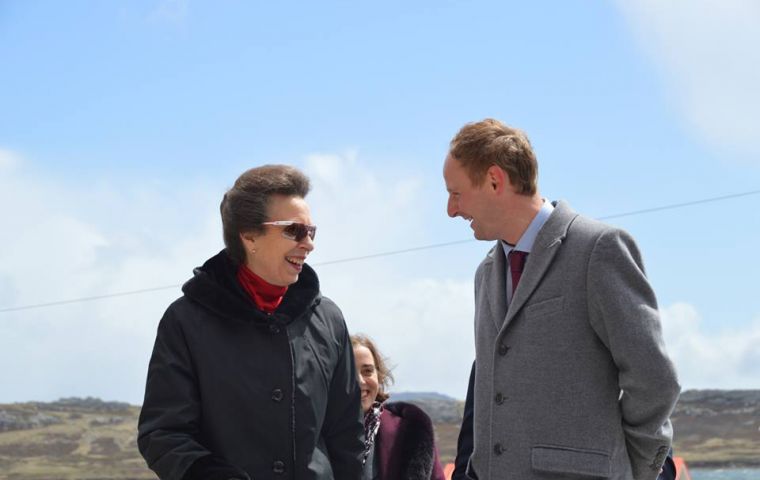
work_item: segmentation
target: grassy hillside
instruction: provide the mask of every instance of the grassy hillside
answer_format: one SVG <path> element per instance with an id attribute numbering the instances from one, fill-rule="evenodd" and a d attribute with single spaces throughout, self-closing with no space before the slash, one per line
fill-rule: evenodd
<path id="1" fill-rule="evenodd" d="M 136 439 L 136 425 L 140 408 L 117 402 L 103 402 L 93 399 L 78 400 L 71 399 L 53 403 L 31 403 L 0 405 L 0 479 L 156 479 L 155 475 L 147 469 L 137 450 Z"/>
<path id="2" fill-rule="evenodd" d="M 760 390 L 735 391 L 721 390 L 692 390 L 683 392 L 672 417 L 674 429 L 674 450 L 677 455 L 683 457 L 691 467 L 760 467 Z M 455 454 L 459 423 L 451 421 L 452 409 L 459 409 L 459 419 L 463 408 L 463 403 L 452 400 L 447 403 L 439 400 L 431 401 L 425 398 L 411 401 L 418 404 L 429 413 L 435 421 L 442 461 L 453 461 Z"/>
<path id="3" fill-rule="evenodd" d="M 679 455 L 684 457 L 689 465 L 693 467 L 760 466 L 760 390 L 731 391 L 711 390 L 693 390 L 684 392 L 681 396 L 672 417 L 675 434 L 674 448 Z"/>
<path id="4" fill-rule="evenodd" d="M 23 403 L 0 405 L 0 479 L 88 479 L 156 479 L 155 475 L 148 469 L 137 451 L 136 428 L 139 407 L 117 402 L 104 402 L 97 399 L 65 399 L 51 403 Z M 760 391 L 686 391 L 681 397 L 673 417 L 676 453 L 684 457 L 691 466 L 760 466 Z M 429 413 L 435 424 L 437 440 L 442 462 L 453 461 L 464 402 L 440 396 L 404 394 L 403 400 L 415 402 Z"/>

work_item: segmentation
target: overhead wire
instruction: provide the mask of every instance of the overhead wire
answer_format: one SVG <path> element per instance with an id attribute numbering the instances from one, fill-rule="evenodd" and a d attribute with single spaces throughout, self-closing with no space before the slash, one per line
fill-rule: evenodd
<path id="1" fill-rule="evenodd" d="M 24 305 L 15 307 L 0 308 L 0 313 L 4 313 L 78 303 L 135 295 L 152 292 L 177 288 L 182 284 L 173 284 L 164 286 L 152 287 L 128 291 L 49 302 Z M 721 201 L 760 194 L 760 189 L 744 192 L 655 207 L 598 217 L 599 220 L 607 220 L 668 210 Z M 439 248 L 476 241 L 475 238 L 466 239 L 383 252 L 322 262 L 314 263 L 313 266 L 324 266 L 358 261 L 395 255 L 417 251 Z"/>

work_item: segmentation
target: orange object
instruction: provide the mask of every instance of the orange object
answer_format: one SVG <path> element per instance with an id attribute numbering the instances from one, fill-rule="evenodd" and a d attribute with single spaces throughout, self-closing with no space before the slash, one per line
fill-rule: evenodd
<path id="1" fill-rule="evenodd" d="M 455 467 L 454 463 L 448 463 L 444 465 L 444 473 L 446 480 L 451 480 L 451 477 L 455 468 Z"/>
<path id="2" fill-rule="evenodd" d="M 682 457 L 675 457 L 673 458 L 676 469 L 676 480 L 692 480 L 685 462 Z"/>

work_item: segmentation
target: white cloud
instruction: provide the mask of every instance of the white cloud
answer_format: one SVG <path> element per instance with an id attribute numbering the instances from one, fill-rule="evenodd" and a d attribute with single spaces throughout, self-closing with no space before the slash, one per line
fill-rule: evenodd
<path id="1" fill-rule="evenodd" d="M 233 179 L 224 179 L 217 185 L 184 179 L 170 186 L 159 182 L 119 185 L 114 179 L 102 180 L 86 190 L 67 184 L 65 180 L 28 175 L 23 157 L 3 150 L 4 158 L 13 158 L 17 169 L 0 171 L 0 215 L 5 225 L 0 231 L 0 308 L 183 283 L 195 267 L 222 247 L 217 207 L 220 196 Z M 341 306 L 351 331 L 372 335 L 395 367 L 396 384 L 392 391 L 432 390 L 463 398 L 473 354 L 473 307 L 471 274 L 477 262 L 446 250 L 426 250 L 407 254 L 317 267 L 324 293 Z M 0 375 L 0 401 L 43 400 L 72 395 L 93 396 L 140 403 L 156 326 L 167 305 L 180 294 L 179 287 L 164 291 L 0 314 L 0 363 L 7 366 Z M 341 155 L 310 155 L 305 165 L 315 187 L 308 200 L 319 228 L 312 264 L 426 243 L 431 229 L 422 178 L 410 171 L 386 173 L 369 169 L 355 152 Z M 704 332 L 697 311 L 687 304 L 676 304 L 663 309 L 664 335 L 686 387 L 760 388 L 760 319 L 740 331 Z M 452 275 L 448 266 L 464 262 L 472 268 L 456 268 L 465 275 Z M 444 257 L 447 269 L 435 269 Z"/>
<path id="2" fill-rule="evenodd" d="M 760 4 L 752 0 L 714 0 L 670 1 L 650 0 L 622 1 L 617 3 L 627 17 L 645 50 L 654 58 L 664 74 L 670 94 L 695 130 L 696 135 L 718 149 L 754 154 L 760 153 L 760 51 L 757 47 L 760 43 Z"/>
<path id="3" fill-rule="evenodd" d="M 110 180 L 96 181 L 86 190 L 66 183 L 66 179 L 48 178 L 29 174 L 23 167 L 27 162 L 17 161 L 19 168 L 0 175 L 0 217 L 4 220 L 0 233 L 0 309 L 128 291 L 155 286 L 180 284 L 191 275 L 191 269 L 222 246 L 217 207 L 221 189 L 187 180 L 170 190 L 161 185 L 121 185 Z M 0 392 L 0 401 L 45 400 L 70 395 L 94 395 L 117 400 L 140 401 L 147 363 L 157 323 L 169 302 L 180 295 L 179 288 L 101 301 L 77 303 L 46 308 L 0 313 L 1 363 L 5 365 L 0 382 L 4 387 Z M 20 155 L 5 153 L 18 160 Z"/>
<path id="4" fill-rule="evenodd" d="M 45 178 L 19 167 L 0 176 L 0 216 L 5 221 L 0 233 L 0 308 L 106 294 L 183 283 L 191 274 L 191 269 L 222 248 L 218 204 L 224 189 L 234 180 L 226 178 L 219 185 L 199 184 L 183 178 L 176 184 L 101 179 L 82 189 L 59 178 Z M 0 375 L 0 402 L 89 395 L 141 403 L 147 364 L 154 339 L 156 325 L 168 304 L 181 293 L 178 288 L 150 293 L 0 314 L 0 336 L 4 342 L 0 362 L 7 366 Z M 385 257 L 375 260 L 317 267 L 325 293 L 341 306 L 352 331 L 362 331 L 374 337 L 396 366 L 397 390 L 435 390 L 463 397 L 473 353 L 471 279 L 432 278 L 424 265 L 435 260 L 435 253 L 420 252 L 410 256 Z M 342 155 L 310 155 L 306 163 L 315 188 L 308 199 L 319 227 L 315 263 L 417 244 L 427 234 L 420 178 L 396 172 L 394 176 L 365 168 L 355 152 Z M 4 158 L 24 159 L 7 151 Z"/>
<path id="5" fill-rule="evenodd" d="M 305 170 L 312 182 L 312 191 L 308 198 L 318 230 L 317 248 L 312 256 L 312 262 L 316 263 L 375 253 L 380 249 L 402 248 L 417 244 L 428 235 L 428 226 L 424 221 L 426 201 L 422 194 L 422 182 L 420 178 L 400 172 L 387 173 L 382 171 L 370 170 L 358 160 L 356 151 L 340 155 L 328 154 L 315 154 L 307 156 Z"/>
<path id="6" fill-rule="evenodd" d="M 342 309 L 352 332 L 369 334 L 395 367 L 396 384 L 391 391 L 432 390 L 463 398 L 474 353 L 472 334 L 473 304 L 471 278 L 453 279 L 446 276 L 431 277 L 427 265 L 440 259 L 440 251 L 423 251 L 414 253 L 318 267 L 324 294 L 334 299 Z M 319 229 L 313 263 L 354 257 L 428 243 L 431 225 L 425 214 L 430 207 L 422 187 L 424 181 L 413 173 L 394 171 L 392 175 L 369 169 L 359 161 L 356 151 L 340 155 L 309 155 L 305 169 L 312 181 L 313 189 L 309 199 Z"/>
<path id="7" fill-rule="evenodd" d="M 396 381 L 391 391 L 435 391 L 464 399 L 471 362 L 474 358 L 472 282 L 468 280 L 421 278 L 410 278 L 368 266 L 360 267 L 361 274 L 344 276 L 340 280 L 325 282 L 325 292 L 335 299 L 343 311 L 352 333 L 364 333 L 374 339 L 382 353 L 390 359 Z"/>
<path id="8" fill-rule="evenodd" d="M 20 159 L 18 157 L 14 152 L 4 149 L 0 149 L 0 174 L 4 171 L 9 171 L 14 168 L 20 163 Z"/>
<path id="9" fill-rule="evenodd" d="M 703 330 L 701 316 L 693 306 L 686 303 L 676 303 L 661 310 L 664 335 L 668 351 L 676 364 L 683 388 L 726 388 L 743 389 L 760 388 L 760 317 L 740 329 L 727 329 L 714 333 Z"/>

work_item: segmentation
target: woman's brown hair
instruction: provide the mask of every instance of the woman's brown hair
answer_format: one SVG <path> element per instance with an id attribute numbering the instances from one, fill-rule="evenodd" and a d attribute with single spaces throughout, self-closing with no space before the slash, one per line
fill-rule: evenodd
<path id="1" fill-rule="evenodd" d="M 232 188 L 228 190 L 224 196 L 220 206 L 222 221 L 224 242 L 229 256 L 238 263 L 243 263 L 246 259 L 246 254 L 240 238 L 240 233 L 251 232 L 259 233 L 264 230 L 262 223 L 268 221 L 268 208 L 270 198 L 275 195 L 305 197 L 310 189 L 310 183 L 308 177 L 295 167 L 284 165 L 266 165 L 250 169 L 239 176 Z"/>
<path id="2" fill-rule="evenodd" d="M 390 395 L 385 391 L 393 383 L 394 379 L 389 367 L 387 365 L 387 359 L 381 355 L 374 342 L 367 336 L 363 334 L 351 335 L 351 343 L 353 348 L 360 346 L 366 347 L 372 354 L 378 377 L 378 391 L 375 401 L 383 402 L 388 399 Z"/>

